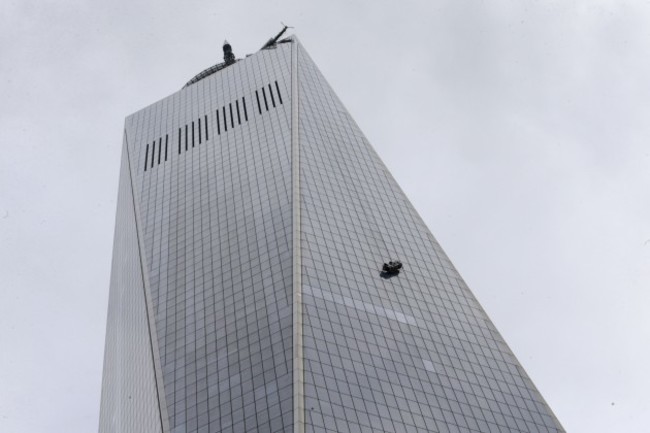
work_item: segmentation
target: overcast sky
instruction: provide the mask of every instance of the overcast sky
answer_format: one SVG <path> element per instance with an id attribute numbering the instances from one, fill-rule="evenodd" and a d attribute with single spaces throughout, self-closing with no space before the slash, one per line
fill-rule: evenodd
<path id="1" fill-rule="evenodd" d="M 294 30 L 451 258 L 569 433 L 647 433 L 650 429 L 650 125 L 650 3 L 641 1 L 468 1 L 261 1 L 3 0 L 0 21 L 0 433 L 85 433 L 97 430 L 112 242 L 124 117 L 180 89 L 194 74 L 221 60 L 221 44 L 227 37 L 238 57 L 254 52 L 286 22 Z"/>

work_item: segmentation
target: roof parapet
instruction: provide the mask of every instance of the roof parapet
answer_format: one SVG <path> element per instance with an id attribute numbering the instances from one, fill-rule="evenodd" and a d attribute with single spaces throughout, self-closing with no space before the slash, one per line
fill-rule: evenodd
<path id="1" fill-rule="evenodd" d="M 237 60 L 232 50 L 232 47 L 229 42 L 225 40 L 222 48 L 223 50 L 223 56 L 224 62 L 212 66 L 202 71 L 196 75 L 182 87 L 185 88 L 219 71 L 237 62 Z M 291 38 L 280 39 L 290 27 L 282 23 L 283 28 L 277 35 L 269 39 L 260 50 L 270 49 L 275 47 L 279 43 L 290 42 Z"/>

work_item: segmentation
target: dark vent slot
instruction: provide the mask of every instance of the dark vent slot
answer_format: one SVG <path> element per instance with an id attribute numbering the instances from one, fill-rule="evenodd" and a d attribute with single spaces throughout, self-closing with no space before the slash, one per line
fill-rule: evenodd
<path id="1" fill-rule="evenodd" d="M 274 108 L 276 107 L 274 95 L 273 94 L 271 85 L 269 84 L 268 86 L 270 95 L 271 97 L 272 104 Z"/>
<path id="2" fill-rule="evenodd" d="M 158 159 L 157 164 L 159 165 L 161 161 L 162 149 L 162 137 L 159 138 L 158 149 Z"/>
<path id="3" fill-rule="evenodd" d="M 146 147 L 145 156 L 144 171 L 147 171 L 148 156 L 149 152 L 149 144 L 147 144 Z"/>
<path id="4" fill-rule="evenodd" d="M 199 144 L 203 143 L 202 142 L 202 135 L 201 122 L 201 118 L 199 118 L 198 121 L 198 132 Z"/>
<path id="5" fill-rule="evenodd" d="M 166 134 L 165 147 L 165 159 L 163 160 L 167 161 L 168 157 L 168 134 Z"/>
<path id="6" fill-rule="evenodd" d="M 241 125 L 240 111 L 239 106 L 238 100 L 236 100 L 236 110 L 237 114 L 238 124 Z"/>
<path id="7" fill-rule="evenodd" d="M 223 106 L 222 109 L 224 124 L 224 129 L 226 133 L 227 131 L 227 119 L 225 106 Z"/>
<path id="8" fill-rule="evenodd" d="M 229 103 L 229 108 L 231 124 L 231 127 L 234 128 L 234 121 L 233 114 L 232 105 L 233 104 Z"/>
<path id="9" fill-rule="evenodd" d="M 188 126 L 186 123 L 185 128 L 185 151 L 188 151 Z"/>
<path id="10" fill-rule="evenodd" d="M 217 128 L 218 135 L 220 135 L 220 122 L 219 115 L 219 111 L 217 108 L 216 112 L 216 116 Z"/>
<path id="11" fill-rule="evenodd" d="M 205 137 L 206 141 L 210 140 L 209 139 L 208 130 L 208 119 L 207 115 L 204 115 L 204 119 Z"/>
<path id="12" fill-rule="evenodd" d="M 242 97 L 242 102 L 244 113 L 245 120 L 248 121 L 247 111 L 246 100 L 245 102 L 245 97 Z"/>
<path id="13" fill-rule="evenodd" d="M 152 149 L 151 160 L 150 167 L 153 168 L 155 160 L 155 150 L 156 144 L 155 139 L 152 144 Z"/>
<path id="14" fill-rule="evenodd" d="M 194 121 L 191 122 L 192 130 L 192 135 L 191 133 L 192 141 L 192 146 L 194 149 L 195 145 L 195 130 Z"/>
<path id="15" fill-rule="evenodd" d="M 182 130 L 180 127 L 178 130 L 178 154 L 182 154 L 181 153 Z"/>
<path id="16" fill-rule="evenodd" d="M 283 104 L 283 102 L 281 94 L 278 83 L 279 82 L 275 81 L 275 85 L 277 92 L 280 104 Z"/>
<path id="17" fill-rule="evenodd" d="M 259 114 L 262 114 L 261 106 L 258 92 L 257 90 L 255 91 L 257 102 Z"/>
<path id="18" fill-rule="evenodd" d="M 269 107 L 268 109 L 268 104 L 266 95 L 265 90 L 266 89 L 262 88 L 263 97 L 265 104 L 266 111 L 268 111 Z"/>

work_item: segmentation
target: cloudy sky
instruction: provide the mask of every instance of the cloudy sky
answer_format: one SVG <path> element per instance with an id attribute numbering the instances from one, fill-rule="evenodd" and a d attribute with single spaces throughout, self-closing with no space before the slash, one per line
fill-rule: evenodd
<path id="1" fill-rule="evenodd" d="M 226 37 L 239 57 L 255 51 L 286 22 L 292 27 L 424 218 L 567 430 L 576 433 L 647 433 L 650 429 L 650 145 L 650 2 L 639 1 L 428 0 L 424 1 L 182 1 L 4 0 L 0 17 L 0 433 L 90 433 L 97 428 L 107 301 L 123 121 L 125 116 L 179 89 L 193 75 L 221 59 L 221 44 Z"/>

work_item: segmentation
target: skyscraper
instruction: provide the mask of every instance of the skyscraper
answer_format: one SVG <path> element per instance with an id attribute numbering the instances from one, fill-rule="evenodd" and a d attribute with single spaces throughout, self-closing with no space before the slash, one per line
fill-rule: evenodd
<path id="1" fill-rule="evenodd" d="M 109 305 L 99 432 L 227 433 L 256 432 L 560 432 L 564 431 L 471 292 L 295 36 L 283 39 L 280 33 L 255 54 L 236 61 L 229 44 L 224 44 L 224 61 L 198 74 L 181 90 L 126 118 Z"/>

